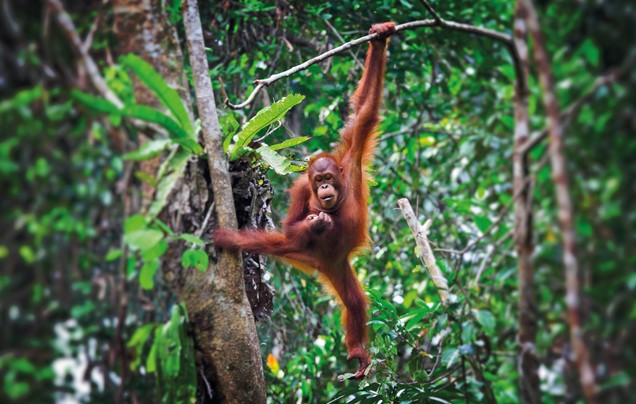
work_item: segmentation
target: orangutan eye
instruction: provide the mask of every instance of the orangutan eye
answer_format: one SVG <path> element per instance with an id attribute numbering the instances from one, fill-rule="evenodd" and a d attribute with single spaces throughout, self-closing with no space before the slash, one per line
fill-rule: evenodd
<path id="1" fill-rule="evenodd" d="M 327 180 L 331 180 L 332 176 L 331 174 L 325 174 L 324 178 Z"/>
<path id="2" fill-rule="evenodd" d="M 318 182 L 321 182 L 322 180 L 322 176 L 318 175 L 314 177 L 314 180 Z"/>

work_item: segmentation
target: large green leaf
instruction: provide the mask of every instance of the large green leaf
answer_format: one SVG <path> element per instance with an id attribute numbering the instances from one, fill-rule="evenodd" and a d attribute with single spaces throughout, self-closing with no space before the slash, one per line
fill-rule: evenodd
<path id="1" fill-rule="evenodd" d="M 143 59 L 133 54 L 129 54 L 123 58 L 124 63 L 134 71 L 142 82 L 155 94 L 160 101 L 172 114 L 178 121 L 190 138 L 195 139 L 193 127 L 186 109 L 178 92 L 169 86 L 155 69 Z"/>
<path id="2" fill-rule="evenodd" d="M 161 211 L 167 202 L 167 200 L 178 180 L 182 177 L 189 158 L 189 154 L 183 150 L 179 150 L 165 164 L 160 171 L 165 171 L 170 170 L 167 175 L 162 175 L 157 188 L 155 199 L 150 206 L 148 213 L 152 216 L 157 216 Z"/>
<path id="3" fill-rule="evenodd" d="M 284 175 L 293 171 L 290 169 L 291 163 L 289 159 L 279 154 L 267 146 L 263 145 L 254 151 L 256 151 L 264 161 L 280 175 Z"/>
<path id="4" fill-rule="evenodd" d="M 124 239 L 127 244 L 133 248 L 139 249 L 143 251 L 148 249 L 152 247 L 160 241 L 163 237 L 163 233 L 159 230 L 147 229 L 141 229 L 125 234 Z"/>
<path id="5" fill-rule="evenodd" d="M 100 113 L 115 115 L 121 115 L 122 113 L 114 104 L 104 98 L 96 97 L 76 89 L 71 92 L 72 97 L 82 104 L 95 112 Z"/>
<path id="6" fill-rule="evenodd" d="M 286 148 L 292 147 L 297 145 L 303 143 L 309 139 L 310 138 L 306 136 L 302 136 L 300 137 L 292 138 L 280 143 L 272 145 L 269 146 L 270 149 L 276 151 L 281 149 Z"/>
<path id="7" fill-rule="evenodd" d="M 163 151 L 170 146 L 173 142 L 169 139 L 157 139 L 145 143 L 138 149 L 132 152 L 125 154 L 123 158 L 132 161 L 140 161 L 149 159 L 157 155 Z"/>
<path id="8" fill-rule="evenodd" d="M 231 148 L 230 157 L 233 160 L 238 157 L 235 153 L 241 146 L 245 146 L 249 144 L 258 132 L 275 122 L 283 118 L 286 113 L 293 107 L 301 102 L 306 97 L 299 94 L 292 94 L 276 102 L 270 106 L 259 111 L 243 128 L 237 135 L 237 143 Z"/>
<path id="9" fill-rule="evenodd" d="M 131 105 L 122 109 L 122 113 L 127 116 L 158 124 L 167 130 L 171 139 L 175 142 L 189 150 L 193 153 L 198 154 L 202 152 L 203 150 L 199 144 L 189 136 L 179 124 L 167 115 L 156 109 L 143 105 Z"/>

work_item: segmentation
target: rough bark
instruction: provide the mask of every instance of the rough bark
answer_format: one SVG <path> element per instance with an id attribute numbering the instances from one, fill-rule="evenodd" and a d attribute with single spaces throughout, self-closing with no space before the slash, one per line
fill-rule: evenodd
<path id="1" fill-rule="evenodd" d="M 537 65 L 539 78 L 543 91 L 543 102 L 546 109 L 548 120 L 548 130 L 550 138 L 549 152 L 558 208 L 558 218 L 561 229 L 563 242 L 563 255 L 566 283 L 566 300 L 570 330 L 570 341 L 575 361 L 579 374 L 579 379 L 587 402 L 596 402 L 597 387 L 595 373 L 590 361 L 589 352 L 584 339 L 583 321 L 580 310 L 581 288 L 579 277 L 578 260 L 576 254 L 574 220 L 574 213 L 570 194 L 566 160 L 564 153 L 563 133 L 558 102 L 556 94 L 548 55 L 544 45 L 536 11 L 531 0 L 520 0 L 520 5 L 523 9 L 529 32 L 533 40 L 534 48 L 534 59 Z"/>
<path id="2" fill-rule="evenodd" d="M 206 273 L 193 270 L 183 271 L 180 258 L 185 246 L 173 242 L 164 258 L 163 269 L 164 275 L 181 299 L 186 302 L 195 339 L 199 385 L 197 396 L 198 402 L 265 402 L 265 394 L 260 355 L 251 311 L 245 295 L 240 261 L 236 257 L 224 258 L 217 262 L 212 261 Z M 162 76 L 167 83 L 179 92 L 191 116 L 190 94 L 183 67 L 183 58 L 175 28 L 170 24 L 160 1 L 134 0 L 116 0 L 114 4 L 114 23 L 119 45 L 119 54 L 134 53 L 149 62 Z M 160 217 L 177 233 L 196 233 L 206 237 L 214 226 L 215 219 L 206 222 L 204 218 L 215 206 L 233 210 L 231 189 L 227 186 L 224 192 L 226 198 L 222 201 L 216 198 L 219 186 L 210 180 L 207 165 L 191 161 Z M 162 105 L 144 85 L 134 81 L 136 102 L 162 109 Z M 204 132 L 210 128 L 209 116 L 218 124 L 213 98 L 209 106 L 199 107 L 204 125 Z M 227 160 L 224 165 L 210 164 L 212 178 L 224 169 L 228 185 Z M 219 211 L 220 222 L 229 226 L 226 218 L 236 216 Z M 141 168 L 152 175 L 158 161 Z M 154 189 L 142 191 L 148 199 Z M 208 162 L 216 162 L 222 159 L 213 157 Z M 223 152 L 219 142 L 217 154 Z"/>
<path id="3" fill-rule="evenodd" d="M 184 100 L 189 100 L 188 86 L 183 67 L 183 58 L 176 32 L 163 11 L 161 1 L 135 0 L 115 0 L 113 5 L 114 23 L 114 31 L 117 37 L 118 48 L 117 53 L 121 55 L 133 53 L 141 57 L 157 70 L 168 84 L 177 90 Z M 136 101 L 140 104 L 152 106 L 159 109 L 165 110 L 149 88 L 140 83 L 139 79 L 133 75 L 134 92 Z M 158 156 L 140 163 L 141 171 L 154 178 L 162 159 Z M 154 196 L 154 186 L 144 181 L 141 185 L 142 191 L 142 209 L 147 208 Z M 139 137 L 141 145 L 149 140 L 148 134 L 141 133 Z M 188 111 L 192 118 L 192 112 L 188 101 Z"/>
<path id="4" fill-rule="evenodd" d="M 220 401 L 232 403 L 266 403 L 265 387 L 258 341 L 253 318 L 245 292 L 241 258 L 238 254 L 222 250 L 217 260 L 204 274 L 193 270 L 186 279 L 184 298 L 194 327 L 195 339 L 201 352 L 207 378 L 214 387 Z M 228 161 L 222 147 L 222 136 L 216 112 L 216 106 L 212 90 L 197 2 L 193 0 L 185 0 L 183 6 L 183 14 L 190 61 L 194 78 L 197 107 L 202 124 L 202 133 L 214 197 L 218 223 L 220 227 L 237 228 L 237 223 L 228 168 Z"/>
<path id="5" fill-rule="evenodd" d="M 534 269 L 532 261 L 533 245 L 532 230 L 533 222 L 532 218 L 530 185 L 527 179 L 529 173 L 528 156 L 523 151 L 529 139 L 528 92 L 526 84 L 527 80 L 528 50 L 527 45 L 527 31 L 523 6 L 517 4 L 514 22 L 514 41 L 522 68 L 517 72 L 524 77 L 517 77 L 515 85 L 515 98 L 514 103 L 515 125 L 513 161 L 513 178 L 514 194 L 520 196 L 514 201 L 515 211 L 515 229 L 514 233 L 518 264 L 519 290 L 519 331 L 518 338 L 520 346 L 518 361 L 520 392 L 521 400 L 525 403 L 541 403 L 540 383 L 538 373 L 539 362 L 536 353 L 537 315 L 534 282 Z"/>

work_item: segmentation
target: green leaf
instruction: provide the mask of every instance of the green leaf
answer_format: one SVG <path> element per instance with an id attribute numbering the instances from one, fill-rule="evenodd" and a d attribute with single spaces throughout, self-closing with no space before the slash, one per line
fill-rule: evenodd
<path id="1" fill-rule="evenodd" d="M 161 333 L 161 327 L 157 327 L 155 330 L 155 338 L 154 342 L 151 347 L 151 349 L 146 362 L 146 370 L 150 373 L 156 372 L 157 368 L 157 341 L 158 337 Z"/>
<path id="2" fill-rule="evenodd" d="M 95 112 L 100 113 L 114 115 L 121 115 L 122 111 L 117 108 L 114 104 L 104 98 L 96 97 L 87 93 L 74 89 L 71 93 L 72 97 L 79 102 Z"/>
<path id="3" fill-rule="evenodd" d="M 156 324 L 150 323 L 137 328 L 128 342 L 126 346 L 130 348 L 133 348 L 139 345 L 142 345 L 146 343 L 152 331 Z"/>
<path id="4" fill-rule="evenodd" d="M 472 311 L 473 315 L 479 324 L 483 327 L 484 331 L 490 334 L 494 331 L 496 324 L 496 320 L 494 316 L 490 311 L 473 309 Z"/>
<path id="5" fill-rule="evenodd" d="M 429 314 L 431 310 L 426 305 L 426 308 L 417 310 L 412 314 L 409 313 L 409 316 L 413 315 L 412 316 L 409 320 L 405 326 L 406 329 L 409 330 L 413 329 L 416 325 L 418 325 L 423 318 L 428 314 Z"/>
<path id="6" fill-rule="evenodd" d="M 263 145 L 256 150 L 255 150 L 260 157 L 272 168 L 274 169 L 276 173 L 280 175 L 284 175 L 292 172 L 290 169 L 291 163 L 289 159 L 281 155 L 274 151 L 266 145 Z"/>
<path id="7" fill-rule="evenodd" d="M 166 129 L 170 138 L 176 143 L 184 147 L 192 153 L 196 154 L 200 154 L 203 150 L 199 144 L 174 120 L 162 112 L 154 108 L 143 105 L 131 105 L 125 107 L 122 111 L 123 115 L 139 119 L 157 124 Z"/>
<path id="8" fill-rule="evenodd" d="M 599 60 L 599 51 L 591 39 L 587 38 L 581 45 L 577 53 L 581 55 L 589 62 L 592 67 L 598 66 Z"/>
<path id="9" fill-rule="evenodd" d="M 475 215 L 473 219 L 478 229 L 483 233 L 484 233 L 489 229 L 492 224 L 492 222 L 487 216 L 479 215 Z"/>
<path id="10" fill-rule="evenodd" d="M 163 233 L 161 231 L 150 229 L 142 229 L 125 234 L 124 240 L 130 247 L 134 249 L 145 250 L 149 249 L 156 245 L 163 237 Z"/>
<path id="11" fill-rule="evenodd" d="M 156 260 L 149 262 L 145 263 L 140 272 L 139 281 L 142 288 L 146 290 L 150 290 L 154 288 L 154 277 L 159 267 L 159 262 Z"/>
<path id="12" fill-rule="evenodd" d="M 191 139 L 195 140 L 193 127 L 188 113 L 178 92 L 169 86 L 155 69 L 143 59 L 133 54 L 128 54 L 123 59 L 124 63 L 133 70 L 139 78 L 155 95 L 166 109 L 168 109 L 178 121 L 183 129 Z"/>
<path id="13" fill-rule="evenodd" d="M 202 272 L 206 272 L 209 262 L 209 258 L 207 254 L 204 250 L 190 250 L 192 249 L 184 251 L 182 255 L 181 262 L 183 267 L 187 269 L 191 267 L 194 267 Z"/>
<path id="14" fill-rule="evenodd" d="M 156 325 L 155 323 L 149 323 L 137 328 L 128 342 L 126 346 L 134 351 L 133 359 L 130 364 L 131 370 L 136 371 L 141 364 L 143 349 Z"/>
<path id="15" fill-rule="evenodd" d="M 447 369 L 451 367 L 454 364 L 460 359 L 460 354 L 459 350 L 453 347 L 444 350 L 442 354 L 442 363 L 445 364 Z"/>
<path id="16" fill-rule="evenodd" d="M 141 146 L 138 150 L 128 153 L 124 154 L 124 159 L 132 161 L 140 161 L 149 159 L 159 154 L 170 146 L 173 142 L 169 139 L 159 139 L 147 142 Z"/>
<path id="17" fill-rule="evenodd" d="M 235 152 L 241 147 L 249 144 L 258 132 L 275 122 L 283 118 L 286 113 L 294 106 L 300 103 L 306 97 L 298 94 L 292 94 L 276 102 L 270 106 L 259 111 L 243 128 L 237 135 L 237 143 L 231 148 L 230 155 L 230 159 L 234 160 L 239 157 Z"/>
<path id="18" fill-rule="evenodd" d="M 186 151 L 180 150 L 165 162 L 160 171 L 171 169 L 170 173 L 162 177 L 158 184 L 155 199 L 150 206 L 148 212 L 151 216 L 157 216 L 164 207 L 177 182 L 183 175 L 189 159 L 189 155 Z"/>
<path id="19" fill-rule="evenodd" d="M 141 214 L 137 214 L 128 218 L 124 223 L 124 233 L 128 233 L 145 228 L 147 221 L 145 216 Z"/>
<path id="20" fill-rule="evenodd" d="M 106 255 L 104 259 L 106 260 L 104 261 L 110 262 L 115 260 L 121 256 L 122 252 L 122 250 L 120 249 L 111 249 Z"/>
<path id="21" fill-rule="evenodd" d="M 206 272 L 209 262 L 209 258 L 207 254 L 204 250 L 199 249 L 194 251 L 194 265 L 198 270 L 202 272 Z"/>
<path id="22" fill-rule="evenodd" d="M 310 138 L 306 136 L 302 136 L 300 137 L 292 138 L 280 143 L 269 146 L 270 149 L 274 151 L 281 150 L 281 149 L 293 147 L 306 141 Z"/>
<path id="23" fill-rule="evenodd" d="M 152 247 L 143 251 L 142 252 L 142 258 L 145 262 L 149 262 L 158 259 L 164 255 L 167 250 L 168 245 L 165 239 L 162 239 L 156 244 Z"/>
<path id="24" fill-rule="evenodd" d="M 190 243 L 193 243 L 199 246 L 205 246 L 205 242 L 200 238 L 191 234 L 183 233 L 178 237 Z"/>

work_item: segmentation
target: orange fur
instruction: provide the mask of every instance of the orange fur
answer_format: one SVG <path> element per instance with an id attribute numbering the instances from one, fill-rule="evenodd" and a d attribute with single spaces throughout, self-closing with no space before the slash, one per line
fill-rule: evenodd
<path id="1" fill-rule="evenodd" d="M 243 250 L 251 253 L 271 255 L 307 273 L 318 271 L 320 280 L 337 298 L 343 309 L 342 321 L 346 332 L 345 342 L 348 349 L 349 359 L 358 359 L 359 367 L 354 377 L 363 378 L 370 363 L 370 357 L 364 345 L 367 341 L 367 316 L 368 302 L 363 289 L 350 263 L 350 259 L 369 244 L 368 228 L 369 222 L 367 202 L 369 197 L 368 176 L 367 170 L 371 163 L 374 150 L 377 144 L 377 127 L 380 120 L 379 113 L 382 97 L 386 59 L 386 38 L 396 30 L 393 22 L 373 26 L 370 32 L 378 33 L 378 38 L 372 41 L 368 50 L 363 75 L 351 99 L 352 114 L 341 134 L 341 141 L 332 154 L 322 153 L 312 159 L 307 173 L 298 178 L 290 190 L 291 201 L 287 217 L 283 222 L 283 232 L 267 232 L 259 230 L 245 230 L 238 232 L 222 229 L 213 234 L 216 246 Z"/>

